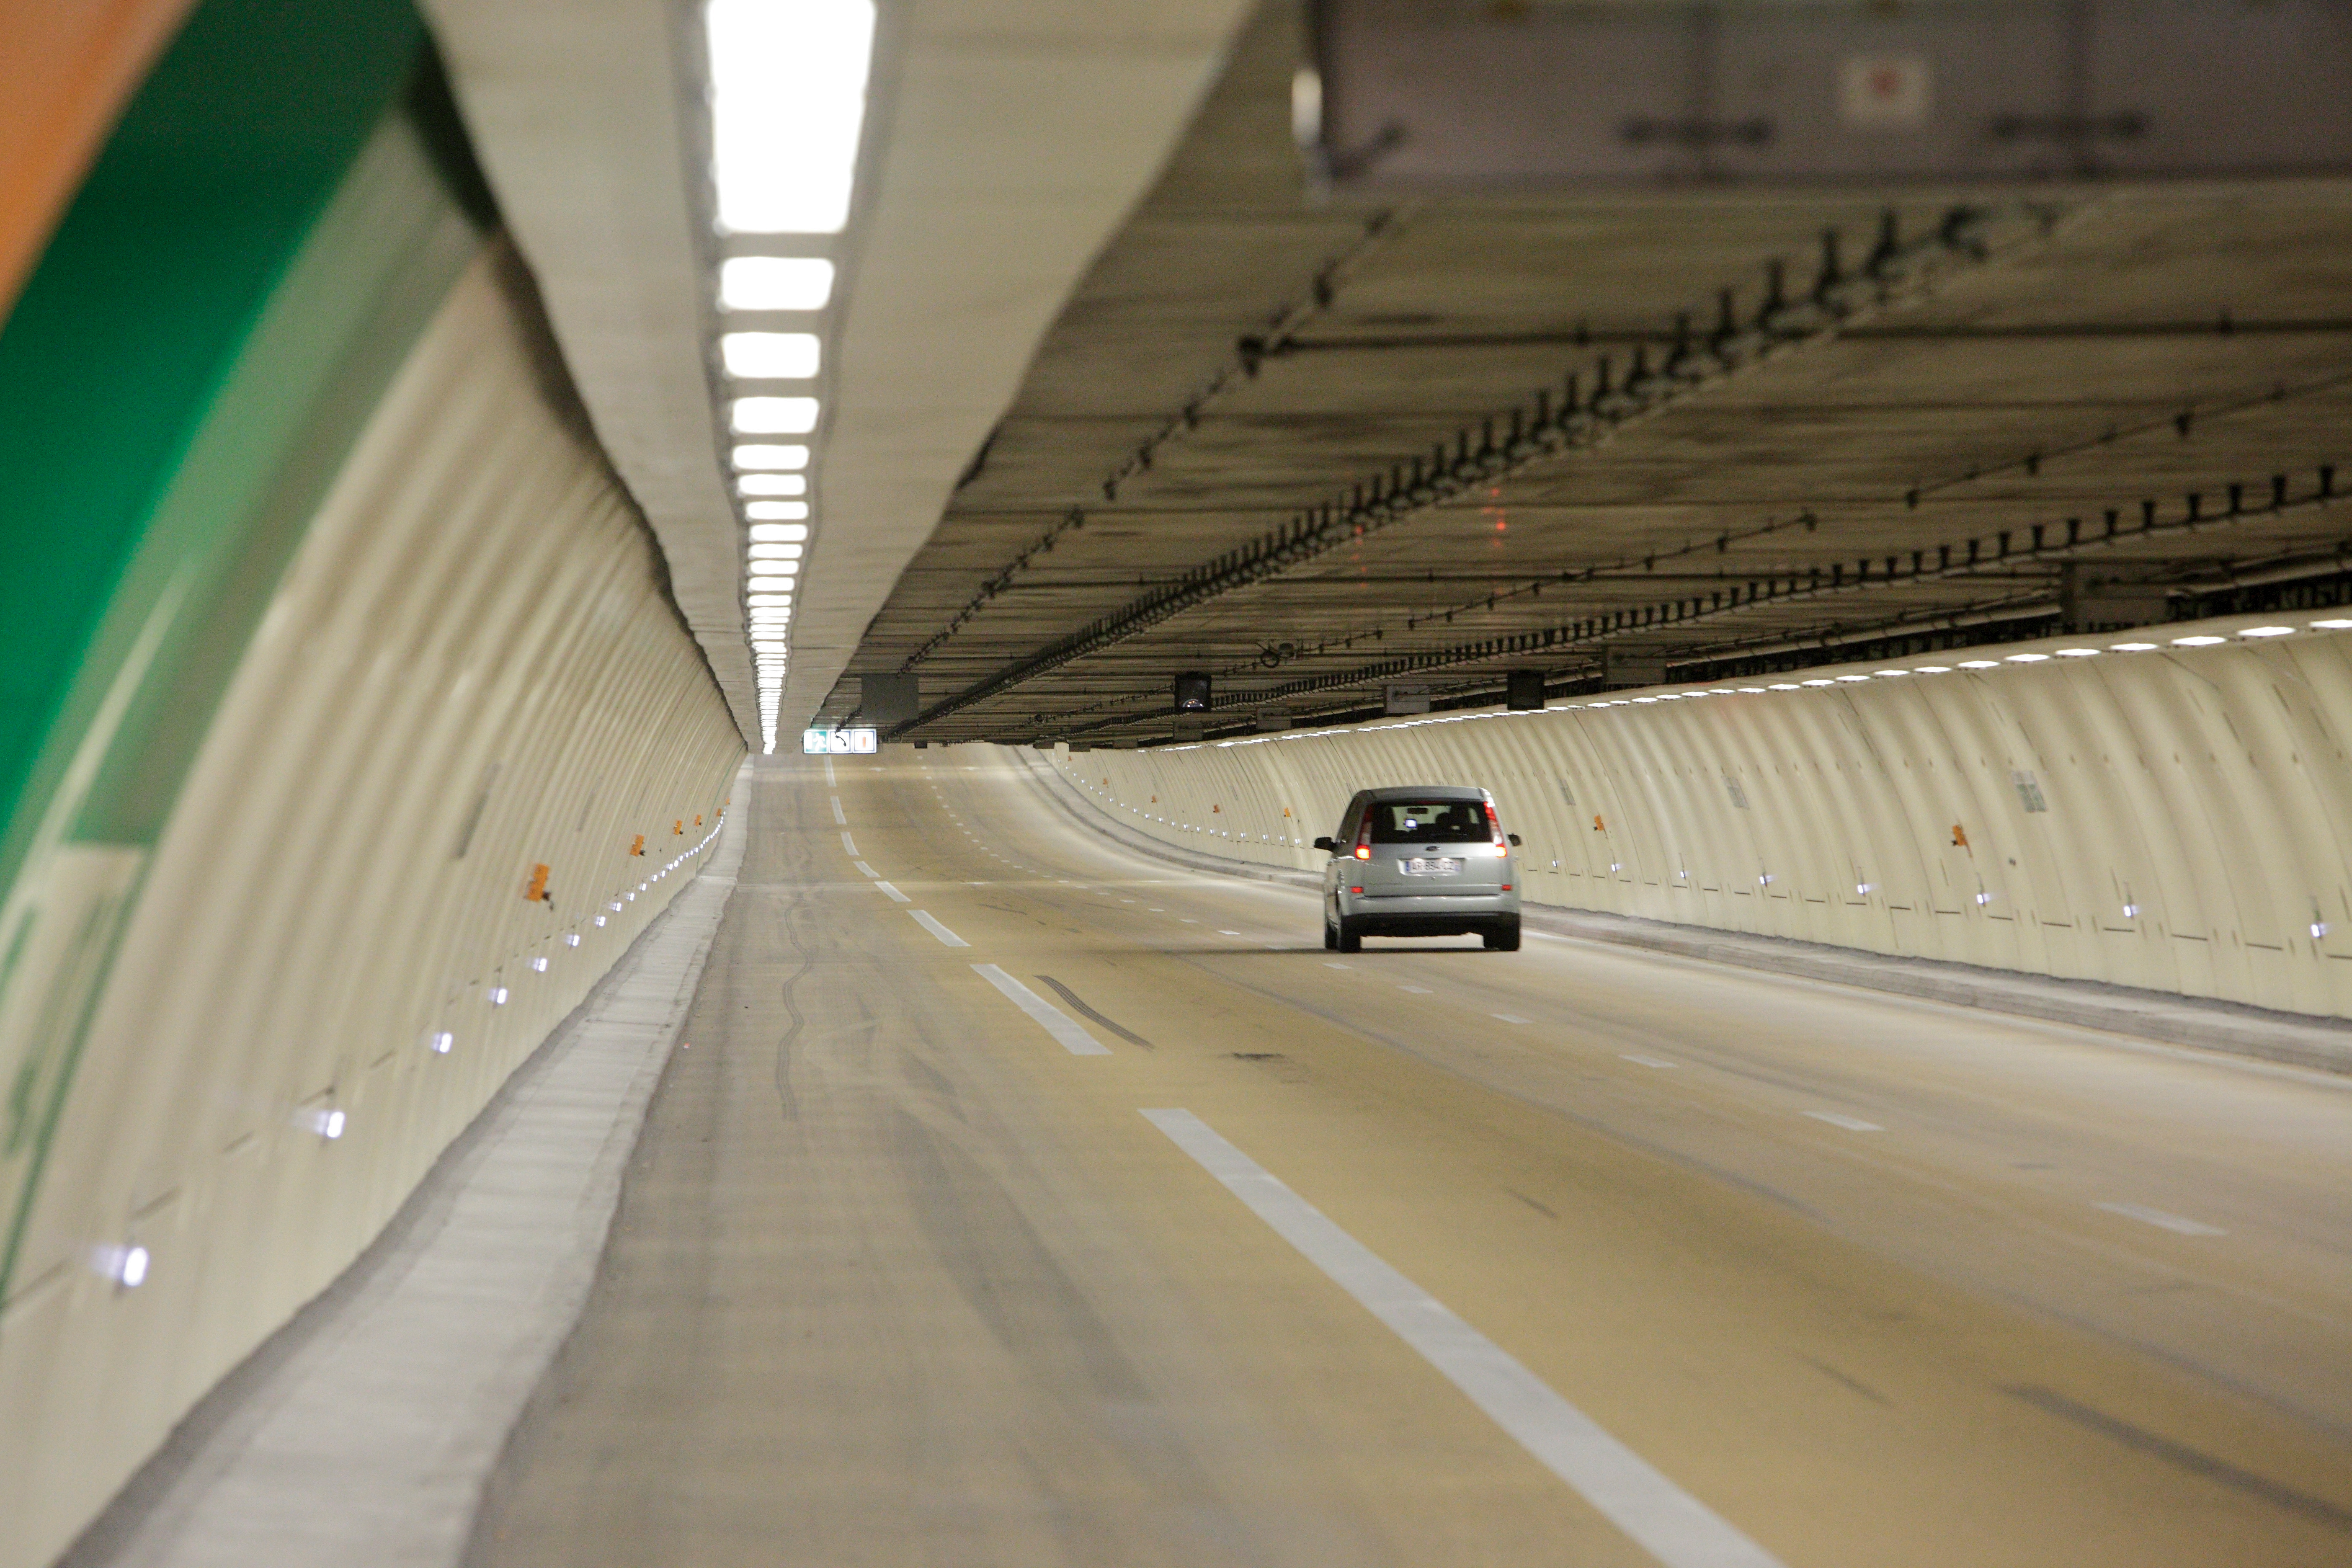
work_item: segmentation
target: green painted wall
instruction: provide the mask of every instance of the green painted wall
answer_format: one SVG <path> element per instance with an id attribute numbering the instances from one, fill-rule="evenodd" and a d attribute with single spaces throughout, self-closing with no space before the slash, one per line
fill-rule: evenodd
<path id="1" fill-rule="evenodd" d="M 0 889 L 20 869 L 42 795 L 53 786 L 71 747 L 57 745 L 89 721 L 90 679 L 110 651 L 104 633 L 133 564 L 275 291 L 418 60 L 424 31 L 406 0 L 209 0 L 199 6 L 126 111 L 0 335 Z M 223 494 L 211 517 L 183 520 L 199 531 L 233 532 L 281 457 L 264 441 L 247 449 L 247 495 Z M 217 552 L 228 540 L 191 536 L 176 542 L 181 553 Z"/>
<path id="2" fill-rule="evenodd" d="M 119 931 L 138 900 L 138 874 L 95 904 L 46 879 L 69 846 L 107 847 L 133 868 L 160 834 L 222 694 L 282 573 L 384 387 L 495 222 L 420 24 L 406 0 L 205 0 L 132 102 L 0 335 L 0 1300 L 70 1084 L 88 1005 L 104 985 Z M 75 924 L 64 963 L 19 965 L 44 920 Z"/>

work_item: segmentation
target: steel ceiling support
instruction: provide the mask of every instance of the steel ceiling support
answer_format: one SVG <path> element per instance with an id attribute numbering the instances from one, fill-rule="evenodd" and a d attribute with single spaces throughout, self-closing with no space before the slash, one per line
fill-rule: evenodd
<path id="1" fill-rule="evenodd" d="M 1931 234 L 1903 243 L 1889 210 L 1876 248 L 1862 269 L 1849 274 L 1841 265 L 1835 230 L 1824 234 L 1820 270 L 1810 291 L 1790 297 L 1781 260 L 1769 262 L 1763 300 L 1748 323 L 1739 321 L 1731 289 L 1719 290 L 1719 324 L 1704 339 L 1691 332 L 1686 315 L 1654 367 L 1645 344 L 1618 380 L 1610 355 L 1590 367 L 1589 396 L 1578 372 L 1569 374 L 1558 403 L 1548 387 L 1526 404 L 1480 422 L 1475 450 L 1466 424 L 1451 444 L 1353 487 L 1347 496 L 1303 510 L 1286 525 L 1191 571 L 938 704 L 891 732 L 898 738 L 1139 634 L 1213 599 L 1283 573 L 1350 542 L 1450 500 L 1469 487 L 1605 440 L 1632 421 L 1654 416 L 1692 391 L 1790 349 L 1826 342 L 1845 324 L 1917 300 L 1956 268 L 1979 267 L 2051 236 L 2065 211 L 2050 204 L 2018 202 L 1997 208 L 1955 205 Z"/>
<path id="2" fill-rule="evenodd" d="M 2144 499 L 2136 509 L 2106 508 L 2086 531 L 2083 516 L 1909 551 L 1908 565 L 1894 555 L 1858 560 L 1852 576 L 1838 566 L 1794 574 L 1727 575 L 1706 603 L 1692 595 L 1583 616 L 1547 631 L 1455 644 L 1265 689 L 1223 693 L 1214 707 L 1243 705 L 1395 678 L 1397 674 L 1516 654 L 1600 645 L 1632 631 L 1678 627 L 1840 595 L 1943 581 L 1993 581 L 1996 572 L 2014 581 L 2021 568 L 2059 564 L 2151 537 L 2189 533 L 2330 506 L 2348 497 L 2336 483 L 2338 464 L 2316 464 L 2307 490 L 2295 494 L 2290 475 L 2272 475 L 2266 483 L 2233 482 L 2184 493 L 2177 517 L 2162 518 L 2158 501 Z M 1898 626 L 1929 629 L 1987 618 L 2013 618 L 2028 605 L 2053 603 L 2046 577 L 2037 574 L 2030 595 L 2011 594 L 1965 609 L 1907 612 L 1861 631 L 1834 626 L 1818 637 L 1777 637 L 1766 647 L 1733 642 L 1695 648 L 1685 662 L 1742 657 L 1883 635 Z M 2319 555 L 2305 554 L 2216 586 L 2289 579 L 2336 569 L 2351 541 Z M 1057 714 L 1033 713 L 1028 725 L 1052 727 L 1119 703 L 1150 700 L 1150 694 L 1138 693 Z M 1262 662 L 1253 659 L 1233 662 L 1213 671 L 1219 677 L 1246 675 Z M 1521 590 L 1457 608 L 1458 613 L 1491 608 Z M 1538 583 L 1593 580 L 1591 569 Z M 1297 657 L 1322 656 L 1335 645 L 1328 639 Z M 1339 646 L 1380 636 L 1378 630 L 1350 635 Z M 1136 721 L 1130 715 L 1103 724 Z"/>

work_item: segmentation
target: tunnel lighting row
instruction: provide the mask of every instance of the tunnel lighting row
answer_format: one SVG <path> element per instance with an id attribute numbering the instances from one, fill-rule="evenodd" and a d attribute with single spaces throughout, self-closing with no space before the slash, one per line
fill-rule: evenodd
<path id="1" fill-rule="evenodd" d="M 147 1247 L 127 1241 L 91 1247 L 89 1256 L 90 1268 L 123 1290 L 136 1289 L 149 1279 L 153 1257 Z M 342 1107 L 306 1108 L 294 1114 L 293 1125 L 327 1143 L 340 1141 L 350 1127 L 349 1114 Z M 705 836 L 637 886 L 639 891 L 649 890 L 653 884 L 678 870 L 708 848 L 724 826 L 724 813 Z M 454 1030 L 444 1028 L 426 1031 L 425 1048 L 436 1057 L 451 1055 L 457 1040 Z M 509 987 L 495 984 L 485 989 L 484 999 L 490 1006 L 503 1006 L 509 998 Z M 527 961 L 529 970 L 545 973 L 551 968 L 548 957 L 539 954 Z M 582 942 L 575 931 L 565 936 L 563 944 L 576 949 Z M 616 911 L 625 907 L 621 900 L 612 900 L 606 907 Z M 597 927 L 604 926 L 607 917 L 601 913 L 593 919 Z M 625 896 L 634 900 L 635 891 Z"/>
<path id="2" fill-rule="evenodd" d="M 1695 699 L 1828 689 L 1916 676 L 1930 677 L 1958 671 L 1980 672 L 2007 667 L 2091 658 L 2108 654 L 2136 655 L 2173 648 L 2194 649 L 2221 646 L 2239 640 L 2259 642 L 2312 632 L 2333 633 L 2352 630 L 2352 616 L 2313 619 L 2302 626 L 2278 623 L 2254 624 L 2225 632 L 2198 631 L 2150 641 L 2147 637 L 2126 638 L 2095 647 L 2085 642 L 1986 658 L 1958 659 L 1950 664 L 1929 663 L 1759 684 L 1712 686 L 1561 704 L 1549 710 L 1606 710 Z M 1400 729 L 1518 715 L 1504 711 L 1481 711 L 1409 720 L 1395 723 L 1297 730 L 1166 748 L 1175 752 L 1208 745 L 1223 748 L 1309 739 L 1365 730 Z"/>
<path id="3" fill-rule="evenodd" d="M 874 0 L 707 0 L 704 13 L 708 43 L 716 227 L 724 236 L 832 236 L 843 231 L 851 209 L 876 19 Z M 781 312 L 805 315 L 808 331 L 724 331 L 718 339 L 718 360 L 726 378 L 732 487 L 746 529 L 744 604 L 756 681 L 763 753 L 774 752 L 794 602 L 815 524 L 811 465 L 824 407 L 815 389 L 771 390 L 763 384 L 817 383 L 824 363 L 824 316 L 835 299 L 835 263 L 816 256 L 737 255 L 721 261 L 716 284 L 719 312 Z"/>

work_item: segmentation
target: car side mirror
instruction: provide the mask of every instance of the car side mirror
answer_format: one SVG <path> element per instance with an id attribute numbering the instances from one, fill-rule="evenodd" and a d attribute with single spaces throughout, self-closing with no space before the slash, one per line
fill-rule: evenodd
<path id="1" fill-rule="evenodd" d="M 1313 841 L 1312 847 L 1317 849 L 1337 854 L 1337 847 L 1333 838 L 1328 836 L 1318 836 Z"/>
<path id="2" fill-rule="evenodd" d="M 1523 844 L 1521 837 L 1516 834 L 1510 834 L 1507 836 L 1509 845 L 1515 847 L 1519 847 Z"/>

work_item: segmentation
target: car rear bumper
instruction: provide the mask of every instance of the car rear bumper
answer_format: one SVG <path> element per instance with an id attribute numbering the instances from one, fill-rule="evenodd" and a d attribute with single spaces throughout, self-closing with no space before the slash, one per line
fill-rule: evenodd
<path id="1" fill-rule="evenodd" d="M 1360 934 L 1393 935 L 1433 935 L 1482 933 L 1517 923 L 1521 907 L 1516 893 L 1381 896 L 1342 894 L 1339 900 L 1340 914 L 1351 921 Z"/>

